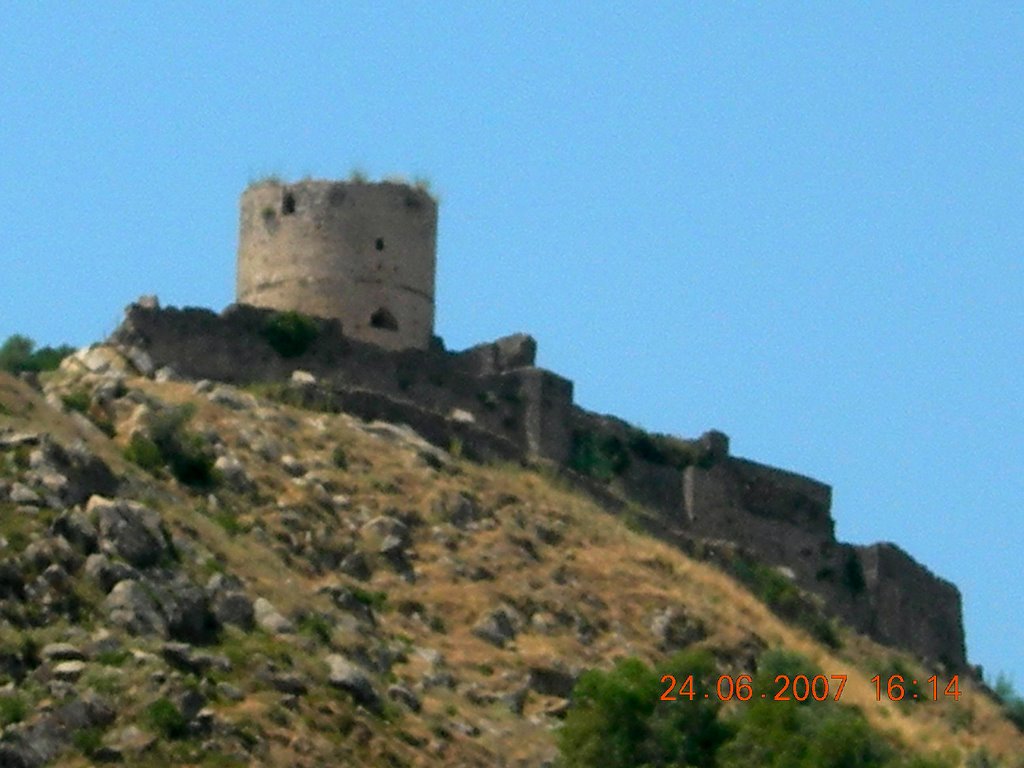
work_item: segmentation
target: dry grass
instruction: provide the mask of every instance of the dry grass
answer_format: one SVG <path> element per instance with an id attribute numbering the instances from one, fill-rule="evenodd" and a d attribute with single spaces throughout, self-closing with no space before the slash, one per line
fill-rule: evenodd
<path id="1" fill-rule="evenodd" d="M 196 403 L 191 429 L 213 431 L 258 483 L 264 498 L 256 499 L 220 488 L 217 503 L 238 509 L 240 520 L 253 529 L 232 534 L 205 512 L 206 498 L 170 483 L 161 510 L 170 526 L 247 583 L 250 593 L 264 596 L 283 612 L 331 609 L 326 597 L 315 594 L 320 586 L 339 583 L 387 594 L 387 607 L 377 613 L 379 636 L 406 639 L 411 646 L 436 649 L 460 684 L 455 691 L 436 687 L 423 693 L 423 714 L 391 723 L 369 719 L 351 727 L 377 734 L 365 747 L 353 747 L 353 737 L 323 732 L 332 717 L 350 710 L 319 689 L 311 692 L 307 706 L 283 726 L 270 723 L 276 699 L 258 692 L 241 703 L 217 705 L 229 720 L 251 718 L 265 725 L 273 745 L 267 765 L 297 765 L 297 749 L 354 750 L 365 760 L 383 760 L 385 747 L 410 765 L 493 765 L 495 753 L 533 765 L 552 753 L 551 721 L 539 714 L 547 702 L 531 695 L 525 719 L 498 705 L 477 705 L 466 699 L 466 684 L 498 695 L 519 686 L 529 666 L 565 662 L 571 667 L 606 667 L 626 653 L 654 662 L 663 656 L 648 626 L 653 614 L 678 605 L 708 630 L 703 644 L 726 657 L 755 641 L 800 652 L 827 675 L 849 675 L 842 702 L 859 708 L 872 725 L 913 749 L 966 753 L 980 745 L 1004 759 L 1024 753 L 1024 739 L 969 680 L 961 679 L 962 700 L 903 705 L 875 701 L 871 677 L 884 671 L 877 666 L 897 653 L 844 631 L 841 651 L 830 651 L 802 631 L 783 622 L 731 577 L 629 527 L 582 495 L 536 472 L 514 465 L 477 466 L 461 460 L 441 472 L 425 464 L 414 449 L 370 434 L 348 416 L 310 413 L 263 401 L 257 410 L 232 410 L 195 395 L 190 384 L 131 380 L 128 385 L 168 404 Z M 383 567 L 365 584 L 335 572 L 319 572 L 298 560 L 289 566 L 276 543 L 283 510 L 297 517 L 310 530 L 358 542 L 360 525 L 372 516 L 397 512 L 424 520 L 414 531 L 415 583 Z M 591 644 L 583 644 L 570 627 L 542 632 L 528 625 L 507 648 L 498 649 L 472 634 L 472 626 L 483 616 L 502 603 L 575 612 L 600 629 Z M 1 424 L 51 431 L 63 440 L 83 436 L 74 420 L 53 410 L 21 382 L 0 374 Z M 324 487 L 349 498 L 347 506 L 331 508 L 306 485 L 293 481 L 276 460 L 267 460 L 245 445 L 244 434 L 258 432 L 311 467 Z M 473 493 L 482 508 L 494 510 L 493 521 L 465 533 L 437 518 L 437 500 L 459 492 Z M 409 744 L 434 740 L 433 729 L 454 719 L 480 726 L 478 737 L 454 733 L 444 759 Z M 91 446 L 119 472 L 157 483 L 121 457 L 124 432 L 114 440 L 86 434 Z M 393 668 L 397 681 L 420 680 L 429 665 L 413 651 Z M 405 601 L 422 603 L 425 615 L 441 622 L 437 627 L 389 608 Z M 313 656 L 294 653 L 296 667 L 319 681 L 325 670 Z M 559 544 L 545 544 L 537 534 L 538 525 L 562 532 Z M 474 580 L 455 573 L 484 566 L 494 577 Z M 348 468 L 334 466 L 332 450 L 343 444 Z M 361 640 L 340 632 L 331 641 L 343 647 Z M 926 679 L 930 673 L 904 658 L 902 662 Z"/>

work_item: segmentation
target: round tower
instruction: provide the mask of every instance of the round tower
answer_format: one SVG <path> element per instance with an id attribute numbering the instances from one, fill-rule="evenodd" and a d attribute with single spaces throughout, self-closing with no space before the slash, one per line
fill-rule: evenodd
<path id="1" fill-rule="evenodd" d="M 425 190 L 400 183 L 308 181 L 289 184 L 270 180 L 250 185 L 242 195 L 236 293 L 237 303 L 339 319 L 345 334 L 390 349 L 427 348 L 433 336 L 437 213 L 437 203 Z"/>

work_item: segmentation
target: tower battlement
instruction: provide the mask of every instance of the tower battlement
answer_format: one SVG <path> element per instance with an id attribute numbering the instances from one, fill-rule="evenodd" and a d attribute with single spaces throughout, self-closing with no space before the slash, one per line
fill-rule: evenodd
<path id="1" fill-rule="evenodd" d="M 242 195 L 237 270 L 236 299 L 238 303 L 341 320 L 345 335 L 390 349 L 428 349 L 434 332 L 437 203 L 425 190 L 405 184 L 305 180 L 291 184 L 274 181 L 259 182 L 247 188 Z"/>

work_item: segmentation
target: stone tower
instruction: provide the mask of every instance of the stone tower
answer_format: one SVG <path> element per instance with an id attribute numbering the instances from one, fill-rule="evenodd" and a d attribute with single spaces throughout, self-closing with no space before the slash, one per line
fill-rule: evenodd
<path id="1" fill-rule="evenodd" d="M 391 349 L 428 348 L 433 337 L 437 210 L 437 203 L 425 190 L 400 183 L 309 181 L 287 184 L 270 180 L 250 185 L 242 195 L 236 290 L 236 302 L 341 320 L 344 334 Z"/>

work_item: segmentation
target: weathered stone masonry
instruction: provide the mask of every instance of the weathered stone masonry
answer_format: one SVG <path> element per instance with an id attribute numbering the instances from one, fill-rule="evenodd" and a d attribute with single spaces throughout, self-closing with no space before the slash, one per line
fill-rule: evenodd
<path id="1" fill-rule="evenodd" d="M 618 419 L 589 412 L 573 404 L 573 382 L 535 366 L 536 342 L 522 333 L 460 352 L 449 352 L 433 334 L 436 202 L 421 190 L 406 185 L 308 181 L 288 185 L 271 180 L 251 187 L 242 195 L 237 290 L 238 302 L 219 315 L 204 309 L 161 309 L 151 304 L 133 304 L 110 341 L 130 351 L 145 350 L 156 368 L 170 367 L 182 376 L 241 384 L 276 382 L 295 403 L 409 424 L 431 442 L 447 448 L 457 440 L 469 458 L 536 458 L 576 467 L 581 444 L 611 447 L 616 470 L 599 489 L 610 500 L 615 493 L 644 505 L 663 521 L 657 527 L 677 541 L 726 542 L 786 571 L 801 587 L 821 597 L 828 612 L 861 632 L 955 670 L 966 666 L 960 595 L 955 586 L 936 576 L 891 543 L 857 547 L 835 541 L 830 487 L 813 479 L 729 455 L 728 437 L 713 430 L 697 440 L 672 440 L 666 455 L 665 443 Z M 303 354 L 283 358 L 268 342 L 263 331 L 279 309 L 313 316 L 317 334 Z M 296 369 L 313 373 L 317 385 L 288 384 Z"/>

